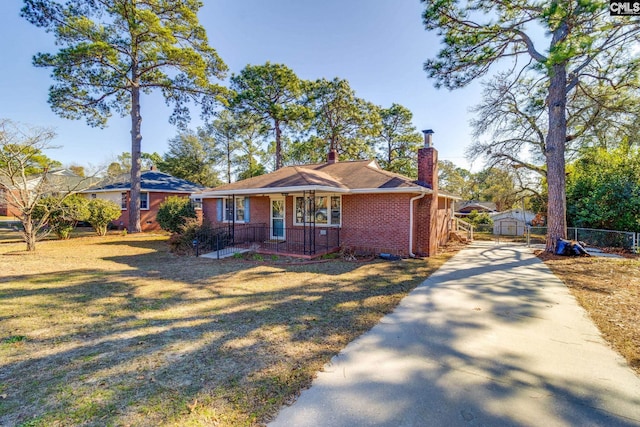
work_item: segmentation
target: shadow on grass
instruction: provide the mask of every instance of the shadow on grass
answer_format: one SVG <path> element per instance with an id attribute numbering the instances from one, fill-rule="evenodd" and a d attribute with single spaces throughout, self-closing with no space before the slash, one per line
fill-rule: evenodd
<path id="1" fill-rule="evenodd" d="M 8 396 L 0 401 L 0 425 L 16 425 L 29 421 L 31 425 L 99 423 L 160 423 L 192 416 L 207 417 L 211 410 L 232 424 L 253 424 L 274 411 L 310 381 L 316 371 L 348 341 L 370 327 L 380 315 L 393 309 L 403 294 L 418 284 L 426 263 L 412 262 L 400 269 L 389 263 L 362 264 L 339 262 L 309 265 L 272 265 L 241 261 L 222 262 L 172 256 L 155 243 L 125 238 L 117 244 L 134 245 L 152 252 L 131 256 L 110 256 L 102 259 L 129 267 L 115 271 L 88 268 L 44 274 L 29 273 L 2 277 L 0 288 L 3 325 L 0 338 L 23 331 L 27 339 L 17 345 L 0 344 L 0 393 Z M 202 405 L 199 410 L 188 409 L 197 400 Z M 403 279 L 393 276 L 402 271 Z"/>
<path id="2" fill-rule="evenodd" d="M 302 266 L 229 260 L 224 262 L 170 255 L 159 242 L 146 242 L 136 236 L 118 242 L 151 251 L 133 256 L 110 256 L 102 259 L 128 267 L 113 271 L 87 268 L 51 274 L 24 274 L 5 277 L 0 285 L 1 338 L 18 335 L 28 337 L 22 343 L 0 344 L 0 395 L 0 425 L 94 424 L 106 425 L 182 423 L 236 425 L 253 425 L 264 421 L 311 383 L 316 372 L 351 340 L 372 327 L 383 314 L 391 312 L 404 295 L 416 286 L 434 269 L 429 261 L 376 262 L 365 264 L 334 262 Z M 495 286 L 469 285 L 476 305 L 483 307 L 483 313 L 510 324 L 525 324 L 540 316 L 541 307 L 552 303 L 535 287 L 529 286 L 523 276 L 537 273 L 535 260 L 521 258 L 517 250 L 510 257 L 488 250 L 481 254 L 484 268 L 448 268 L 436 280 L 417 290 L 427 301 L 416 312 L 439 313 L 431 298 L 438 284 L 475 276 L 500 261 L 504 268 L 521 268 L 523 280 L 496 280 Z M 440 375 L 449 367 L 468 363 L 497 380 L 492 391 L 500 400 L 515 392 L 514 378 L 524 375 L 519 357 L 506 351 L 491 357 L 472 357 L 452 345 L 470 334 L 481 334 L 486 326 L 473 318 L 445 313 L 441 323 L 431 324 L 428 333 L 416 329 L 416 348 L 396 349 L 449 355 L 438 370 L 414 373 L 445 394 Z M 589 384 L 582 385 L 588 397 L 575 395 L 576 384 L 560 385 L 541 377 L 550 392 L 562 392 L 565 397 L 590 404 Z M 372 396 L 380 405 L 403 404 L 395 398 L 403 384 L 389 384 L 389 395 Z M 470 413 L 483 411 L 479 403 L 469 405 Z M 513 421 L 496 416 L 493 421 L 502 424 Z M 575 418 L 569 412 L 564 419 L 569 423 Z M 390 328 L 402 328 L 403 318 Z"/>
<path id="3" fill-rule="evenodd" d="M 571 310 L 557 294 L 568 295 L 562 284 L 551 276 L 545 266 L 530 254 L 504 246 L 462 252 L 433 275 L 369 332 L 350 344 L 335 358 L 327 373 L 322 373 L 309 391 L 291 408 L 286 408 L 272 426 L 357 425 L 494 425 L 499 426 L 538 425 L 584 425 L 635 426 L 640 424 L 640 401 L 638 383 L 623 375 L 623 384 L 613 384 L 621 372 L 608 372 L 602 358 L 592 362 L 588 357 L 601 351 L 590 346 L 590 337 L 581 329 L 575 329 L 570 317 L 558 314 L 560 310 Z M 535 333 L 550 328 L 554 331 L 539 338 Z M 473 257 L 473 268 L 467 268 L 466 255 Z"/>

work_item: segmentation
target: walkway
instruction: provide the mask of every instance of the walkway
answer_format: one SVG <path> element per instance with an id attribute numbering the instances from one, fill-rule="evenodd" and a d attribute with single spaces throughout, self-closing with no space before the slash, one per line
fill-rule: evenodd
<path id="1" fill-rule="evenodd" d="M 596 328 L 562 283 L 525 247 L 476 243 L 459 253 L 401 302 L 400 306 L 370 331 L 351 343 L 335 358 L 291 407 L 284 408 L 270 426 L 510 426 L 640 426 L 640 378 L 604 342 Z"/>

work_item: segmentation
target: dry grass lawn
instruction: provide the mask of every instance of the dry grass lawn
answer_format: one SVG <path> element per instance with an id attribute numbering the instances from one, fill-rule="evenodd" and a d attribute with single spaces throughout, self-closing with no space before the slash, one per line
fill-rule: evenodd
<path id="1" fill-rule="evenodd" d="M 442 264 L 453 252 L 427 260 L 352 262 L 334 260 L 323 263 L 306 264 L 268 258 L 264 261 L 233 259 L 220 261 L 191 257 L 177 257 L 168 252 L 165 236 L 133 235 L 79 238 L 66 241 L 41 242 L 35 254 L 24 253 L 24 244 L 0 244 L 0 426 L 132 425 L 227 426 L 263 424 L 311 382 L 316 372 L 350 341 L 372 327 L 382 315 L 391 311 L 406 294 Z"/>
<path id="2" fill-rule="evenodd" d="M 539 256 L 567 286 L 598 327 L 607 341 L 622 355 L 636 372 L 640 375 L 640 258 L 617 259 L 597 257 L 578 258 L 558 256 L 540 252 Z"/>

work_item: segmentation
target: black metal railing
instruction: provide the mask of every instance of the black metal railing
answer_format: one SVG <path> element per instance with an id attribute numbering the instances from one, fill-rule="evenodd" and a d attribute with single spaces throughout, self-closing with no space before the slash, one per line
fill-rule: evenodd
<path id="1" fill-rule="evenodd" d="M 315 227 L 315 229 L 304 227 L 281 228 L 276 230 L 271 230 L 267 224 L 258 224 L 240 225 L 236 224 L 233 228 L 227 226 L 205 229 L 198 232 L 193 242 L 196 256 L 206 253 L 216 252 L 218 259 L 236 252 L 240 249 L 246 249 L 268 253 L 300 255 L 319 255 L 333 251 L 340 247 L 340 229 L 333 227 Z"/>

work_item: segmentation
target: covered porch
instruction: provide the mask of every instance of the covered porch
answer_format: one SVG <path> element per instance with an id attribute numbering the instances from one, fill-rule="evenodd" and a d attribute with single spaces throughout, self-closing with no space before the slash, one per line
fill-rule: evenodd
<path id="1" fill-rule="evenodd" d="M 207 257 L 221 259 L 237 253 L 249 251 L 265 254 L 306 258 L 313 258 L 340 250 L 340 228 L 294 227 L 278 227 L 275 237 L 273 227 L 265 223 L 257 224 L 235 224 L 231 223 L 223 227 L 207 228 L 200 231 L 193 242 L 196 256 L 207 254 Z"/>

